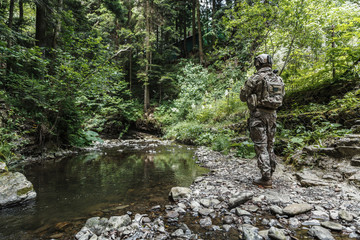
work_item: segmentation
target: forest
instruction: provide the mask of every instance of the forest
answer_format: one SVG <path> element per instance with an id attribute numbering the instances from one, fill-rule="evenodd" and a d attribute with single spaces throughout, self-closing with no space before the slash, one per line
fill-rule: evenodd
<path id="1" fill-rule="evenodd" d="M 274 57 L 274 69 L 278 69 L 286 85 L 286 104 L 280 111 L 281 115 L 291 115 L 293 124 L 280 123 L 279 135 L 289 140 L 285 150 L 289 151 L 306 143 L 318 141 L 327 135 L 344 133 L 344 123 L 349 119 L 327 119 L 321 115 L 308 121 L 317 122 L 306 126 L 298 116 L 304 113 L 333 111 L 330 116 L 350 109 L 357 115 L 359 104 L 359 93 L 358 89 L 360 53 L 359 35 L 360 24 L 359 3 L 355 1 L 327 0 L 228 1 L 216 0 L 128 0 L 124 1 L 98 0 L 81 1 L 77 0 L 8 0 L 0 3 L 1 97 L 3 104 L 1 131 L 1 158 L 6 161 L 22 157 L 20 148 L 36 145 L 35 149 L 89 145 L 101 135 L 120 137 L 130 129 L 141 128 L 181 142 L 199 145 L 207 145 L 221 152 L 235 147 L 244 155 L 251 142 L 233 143 L 229 140 L 241 134 L 241 127 L 248 114 L 246 105 L 239 100 L 238 94 L 246 79 L 254 72 L 253 57 L 266 52 Z"/>
<path id="2" fill-rule="evenodd" d="M 0 239 L 92 239 L 295 239 L 360 239 L 360 4 L 358 0 L 0 0 Z M 277 111 L 276 134 L 274 148 L 278 163 L 276 171 L 271 167 L 269 190 L 255 185 L 253 180 L 259 173 L 256 163 L 254 144 L 250 139 L 248 119 L 250 114 L 247 104 L 239 99 L 244 83 L 256 72 L 254 57 L 265 53 L 273 57 L 272 69 L 285 83 L 285 94 L 282 106 Z"/>

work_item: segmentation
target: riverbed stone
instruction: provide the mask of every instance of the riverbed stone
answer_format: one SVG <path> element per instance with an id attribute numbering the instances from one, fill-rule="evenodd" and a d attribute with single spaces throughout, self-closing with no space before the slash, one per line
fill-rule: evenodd
<path id="1" fill-rule="evenodd" d="M 329 213 L 330 219 L 335 220 L 339 219 L 339 211 L 335 210 L 330 210 Z"/>
<path id="2" fill-rule="evenodd" d="M 201 218 L 199 222 L 200 226 L 204 228 L 209 227 L 212 225 L 212 221 L 210 217 L 206 217 L 202 219 Z"/>
<path id="3" fill-rule="evenodd" d="M 349 178 L 349 182 L 353 184 L 359 188 L 360 188 L 360 171 L 358 171 L 358 172 L 350 177 Z"/>
<path id="4" fill-rule="evenodd" d="M 246 191 L 238 195 L 231 198 L 230 198 L 229 202 L 229 206 L 230 208 L 234 208 L 246 202 L 252 198 L 254 194 L 252 193 L 254 192 Z"/>
<path id="5" fill-rule="evenodd" d="M 298 228 L 301 224 L 301 222 L 296 218 L 290 218 L 289 221 L 289 227 L 293 229 L 294 229 Z"/>
<path id="6" fill-rule="evenodd" d="M 354 218 L 352 214 L 345 210 L 340 210 L 339 213 L 339 217 L 344 220 L 349 222 L 353 221 Z"/>
<path id="7" fill-rule="evenodd" d="M 209 199 L 201 199 L 200 201 L 201 205 L 202 205 L 207 208 L 210 207 L 211 203 L 211 200 Z"/>
<path id="8" fill-rule="evenodd" d="M 189 198 L 191 193 L 191 189 L 186 187 L 173 187 L 170 192 L 169 195 L 174 201 L 177 201 L 181 199 L 187 199 Z"/>
<path id="9" fill-rule="evenodd" d="M 34 191 L 32 183 L 26 179 L 26 178 L 22 173 L 16 172 L 6 172 L 1 174 L 0 175 L 0 208 L 8 206 L 25 202 L 36 198 L 36 192 Z"/>
<path id="10" fill-rule="evenodd" d="M 243 238 L 241 239 L 250 240 L 261 240 L 263 239 L 262 236 L 260 236 L 258 232 L 258 228 L 248 224 L 243 224 L 241 227 L 242 232 L 243 234 Z"/>
<path id="11" fill-rule="evenodd" d="M 334 239 L 330 231 L 320 226 L 314 226 L 309 230 L 309 234 L 314 237 L 315 237 L 320 240 L 334 240 Z"/>
<path id="12" fill-rule="evenodd" d="M 319 221 L 315 219 L 313 219 L 306 221 L 302 222 L 302 225 L 305 226 L 320 226 L 320 222 Z"/>
<path id="13" fill-rule="evenodd" d="M 269 230 L 268 235 L 271 239 L 278 240 L 286 240 L 286 236 L 283 230 L 282 229 L 274 228 L 276 227 L 271 227 Z"/>
<path id="14" fill-rule="evenodd" d="M 198 212 L 201 207 L 200 203 L 196 201 L 191 201 L 190 206 L 192 210 Z"/>
<path id="15" fill-rule="evenodd" d="M 292 216 L 304 213 L 309 211 L 314 207 L 311 205 L 306 203 L 303 203 L 299 204 L 291 204 L 287 206 L 283 209 L 283 212 L 287 215 Z"/>
<path id="16" fill-rule="evenodd" d="M 360 167 L 360 154 L 353 156 L 351 160 L 351 166 L 353 166 Z"/>
<path id="17" fill-rule="evenodd" d="M 343 227 L 341 224 L 329 221 L 324 221 L 326 222 L 321 222 L 321 226 L 322 226 L 329 229 L 336 231 L 340 231 L 344 228 Z"/>
<path id="18" fill-rule="evenodd" d="M 283 213 L 283 212 L 282 208 L 276 205 L 272 205 L 271 207 L 270 205 L 270 212 L 276 215 L 277 214 L 282 215 Z"/>
<path id="19" fill-rule="evenodd" d="M 240 208 L 236 208 L 236 215 L 239 216 L 251 216 L 253 215 L 249 212 Z"/>
<path id="20" fill-rule="evenodd" d="M 173 237 L 182 237 L 184 235 L 184 231 L 182 229 L 178 229 L 170 235 Z"/>
<path id="21" fill-rule="evenodd" d="M 326 221 L 329 220 L 329 214 L 327 212 L 318 210 L 313 211 L 311 213 L 311 217 L 315 219 Z"/>
<path id="22" fill-rule="evenodd" d="M 130 225 L 131 223 L 131 219 L 129 215 L 125 214 L 126 215 L 118 216 L 113 216 L 109 218 L 108 224 L 108 228 L 111 229 L 115 229 Z"/>
<path id="23" fill-rule="evenodd" d="M 303 172 L 297 173 L 295 174 L 297 178 L 301 185 L 301 186 L 305 187 L 318 186 L 327 186 L 330 184 L 321 179 L 313 173 L 311 171 L 305 170 Z"/>

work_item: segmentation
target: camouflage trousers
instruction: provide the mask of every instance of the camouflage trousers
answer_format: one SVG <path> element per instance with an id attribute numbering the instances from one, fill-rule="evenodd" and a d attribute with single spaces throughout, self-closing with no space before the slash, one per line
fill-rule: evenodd
<path id="1" fill-rule="evenodd" d="M 275 170 L 276 166 L 276 158 L 273 147 L 274 146 L 276 129 L 276 117 L 277 119 L 276 111 L 270 111 L 257 109 L 251 113 L 249 121 L 250 136 L 254 144 L 257 160 L 258 166 L 261 172 L 263 179 L 271 179 L 272 175 Z"/>

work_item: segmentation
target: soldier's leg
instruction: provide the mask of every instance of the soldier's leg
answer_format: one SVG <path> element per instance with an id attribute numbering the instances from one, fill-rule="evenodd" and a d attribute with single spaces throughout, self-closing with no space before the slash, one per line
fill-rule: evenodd
<path id="1" fill-rule="evenodd" d="M 267 130 L 265 125 L 264 122 L 257 118 L 251 118 L 250 121 L 250 136 L 253 142 L 254 142 L 254 146 L 256 154 L 258 166 L 261 172 L 262 178 L 268 181 L 271 177 L 271 173 L 270 158 L 269 153 L 267 149 L 267 136 L 266 132 Z"/>
<path id="2" fill-rule="evenodd" d="M 267 125 L 268 129 L 267 130 L 267 148 L 269 155 L 270 158 L 271 174 L 272 175 L 276 168 L 277 163 L 276 162 L 276 156 L 274 152 L 274 148 L 276 129 L 276 114 L 270 114 L 268 118 Z"/>

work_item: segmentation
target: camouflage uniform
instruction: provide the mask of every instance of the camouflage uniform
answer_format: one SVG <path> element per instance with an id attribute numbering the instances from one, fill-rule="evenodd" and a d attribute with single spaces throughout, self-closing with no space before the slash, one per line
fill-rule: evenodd
<path id="1" fill-rule="evenodd" d="M 246 81 L 244 88 L 241 90 L 240 97 L 242 101 L 247 102 L 250 112 L 250 116 L 248 123 L 251 138 L 254 143 L 258 166 L 261 172 L 262 178 L 265 181 L 271 180 L 272 175 L 276 167 L 276 157 L 273 148 L 275 139 L 276 125 L 276 110 L 259 106 L 258 102 L 261 100 L 263 91 L 263 81 L 265 75 L 274 74 L 270 66 L 258 68 L 258 71 Z M 275 76 L 277 80 L 282 82 L 282 80 L 279 76 Z M 282 88 L 281 97 L 286 93 Z"/>

